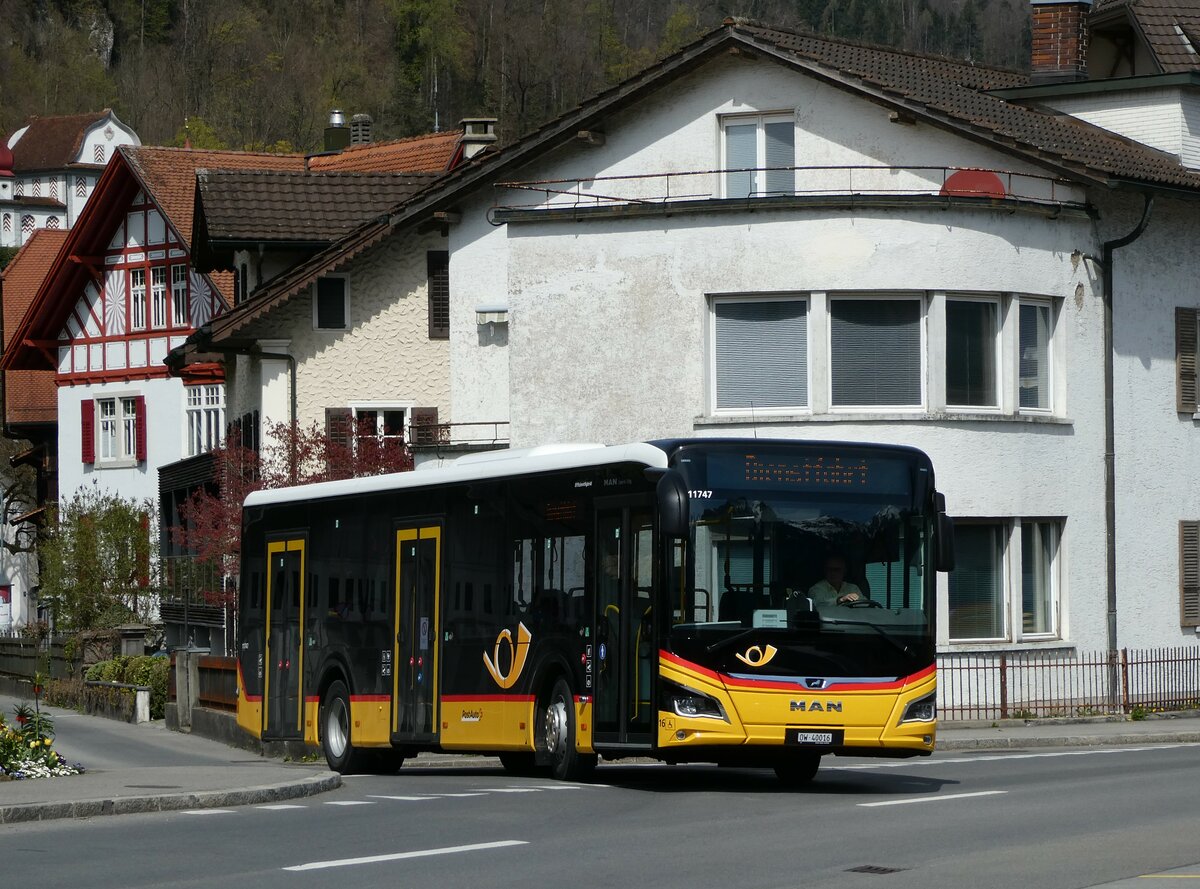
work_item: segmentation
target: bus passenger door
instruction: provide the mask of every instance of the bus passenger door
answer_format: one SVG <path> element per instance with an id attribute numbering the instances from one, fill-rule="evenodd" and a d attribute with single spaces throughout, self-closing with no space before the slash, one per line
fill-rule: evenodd
<path id="1" fill-rule="evenodd" d="M 266 640 L 264 688 L 264 738 L 300 738 L 303 726 L 303 698 L 301 685 L 303 669 L 302 631 L 304 616 L 305 541 L 301 539 L 268 542 L 268 566 L 266 592 Z"/>
<path id="2" fill-rule="evenodd" d="M 393 659 L 392 732 L 397 740 L 426 741 L 435 739 L 438 725 L 438 661 L 441 548 L 442 533 L 440 525 L 398 527 L 395 533 L 395 639 Z"/>
<path id="3" fill-rule="evenodd" d="M 596 552 L 596 673 L 594 731 L 594 741 L 598 746 L 651 747 L 655 720 L 653 691 L 656 677 L 657 651 L 654 628 L 655 614 L 652 581 L 653 551 L 653 515 L 649 504 L 643 498 L 597 501 Z"/>

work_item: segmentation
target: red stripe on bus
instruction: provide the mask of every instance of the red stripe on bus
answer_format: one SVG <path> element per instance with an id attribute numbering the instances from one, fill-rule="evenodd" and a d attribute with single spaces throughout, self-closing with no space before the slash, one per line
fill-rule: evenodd
<path id="1" fill-rule="evenodd" d="M 307 703 L 320 703 L 320 696 L 305 696 L 304 700 L 306 704 Z"/>
<path id="2" fill-rule="evenodd" d="M 737 678 L 711 670 L 664 651 L 660 651 L 660 658 L 664 661 L 700 674 L 720 682 L 730 688 L 772 689 L 794 691 L 799 687 L 796 683 L 765 679 Z M 898 689 L 910 684 L 918 682 L 936 673 L 936 665 L 931 665 L 917 673 L 884 682 L 858 683 L 850 682 L 833 683 L 819 690 L 825 692 L 837 690 L 860 691 Z"/>
<path id="3" fill-rule="evenodd" d="M 532 702 L 536 699 L 534 695 L 484 694 L 442 695 L 441 700 L 446 703 L 457 703 L 483 701 L 496 702 Z"/>
<path id="4" fill-rule="evenodd" d="M 391 696 L 386 694 L 381 695 L 375 694 L 370 695 L 351 695 L 350 698 L 351 702 L 391 702 Z"/>

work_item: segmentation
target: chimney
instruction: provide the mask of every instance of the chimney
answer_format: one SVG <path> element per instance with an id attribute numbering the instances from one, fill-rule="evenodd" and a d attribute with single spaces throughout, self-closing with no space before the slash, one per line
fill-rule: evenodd
<path id="1" fill-rule="evenodd" d="M 497 118 L 465 118 L 460 121 L 460 126 L 463 131 L 461 142 L 463 149 L 463 160 L 470 160 L 488 146 L 494 144 L 497 140 L 495 129 Z"/>
<path id="2" fill-rule="evenodd" d="M 365 113 L 356 114 L 351 118 L 350 129 L 350 145 L 356 145 L 369 144 L 372 140 L 372 118 Z"/>
<path id="3" fill-rule="evenodd" d="M 1032 80 L 1036 83 L 1080 81 L 1087 79 L 1087 34 L 1086 21 L 1093 4 L 1092 0 L 1031 0 L 1032 12 Z"/>
<path id="4" fill-rule="evenodd" d="M 344 114 L 340 109 L 333 109 L 330 113 L 329 122 L 324 131 L 324 152 L 337 152 L 349 146 L 351 139 L 351 130 L 346 126 Z"/>

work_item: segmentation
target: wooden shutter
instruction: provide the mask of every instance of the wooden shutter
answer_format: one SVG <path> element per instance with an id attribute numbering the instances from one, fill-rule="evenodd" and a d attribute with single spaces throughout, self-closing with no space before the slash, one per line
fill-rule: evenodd
<path id="1" fill-rule="evenodd" d="M 1182 626 L 1200 626 L 1200 521 L 1182 521 L 1180 525 L 1180 617 Z"/>
<path id="2" fill-rule="evenodd" d="M 1175 311 L 1177 390 L 1177 412 L 1196 413 L 1197 406 L 1197 309 L 1177 307 Z"/>
<path id="3" fill-rule="evenodd" d="M 353 441 L 353 414 L 350 408 L 325 408 L 325 423 L 326 431 L 331 443 L 348 449 L 352 447 Z"/>
<path id="4" fill-rule="evenodd" d="M 147 423 L 146 404 L 144 396 L 137 396 L 135 400 L 135 422 L 136 458 L 139 463 L 147 460 Z"/>
<path id="5" fill-rule="evenodd" d="M 450 292 L 449 287 L 449 260 L 447 251 L 427 251 L 429 337 L 433 339 L 448 339 L 450 326 L 449 309 Z"/>
<path id="6" fill-rule="evenodd" d="M 438 420 L 438 409 L 434 407 L 414 407 L 411 412 L 412 442 L 416 445 L 430 445 L 440 443 Z"/>
<path id="7" fill-rule="evenodd" d="M 95 448 L 96 444 L 95 433 L 95 406 L 93 400 L 88 399 L 81 402 L 81 441 L 82 463 L 86 465 L 93 465 L 95 461 Z"/>

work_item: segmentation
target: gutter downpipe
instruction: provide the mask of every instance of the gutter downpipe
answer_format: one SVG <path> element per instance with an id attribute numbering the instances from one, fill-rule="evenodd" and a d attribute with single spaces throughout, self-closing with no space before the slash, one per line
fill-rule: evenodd
<path id="1" fill-rule="evenodd" d="M 1104 314 L 1103 329 L 1105 426 L 1105 501 L 1107 626 L 1109 690 L 1110 706 L 1116 706 L 1119 701 L 1116 566 L 1115 440 L 1113 333 L 1113 252 L 1130 244 L 1139 238 L 1147 228 L 1154 205 L 1154 195 L 1148 192 L 1143 194 L 1144 204 L 1142 215 L 1136 227 L 1121 238 L 1103 242 L 1101 262 Z"/>

